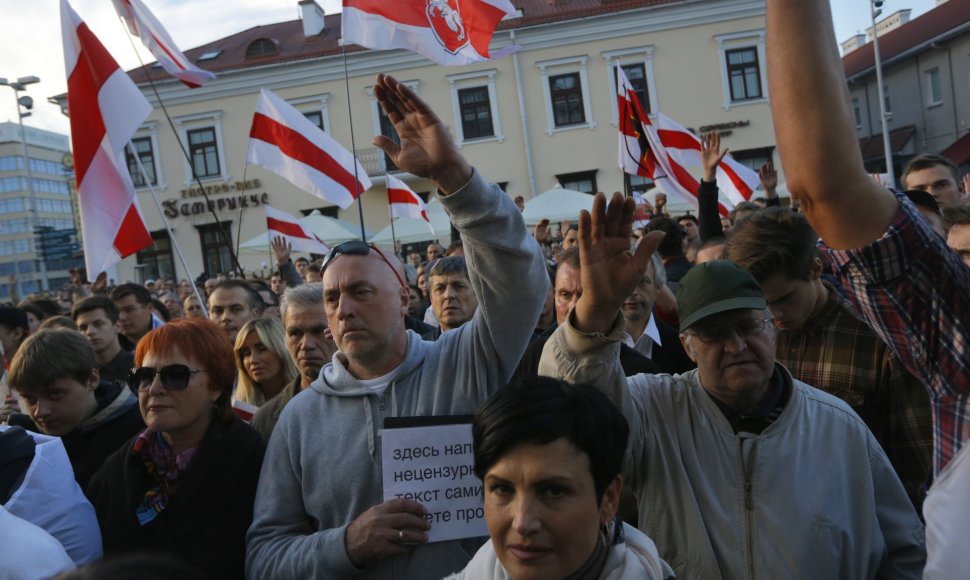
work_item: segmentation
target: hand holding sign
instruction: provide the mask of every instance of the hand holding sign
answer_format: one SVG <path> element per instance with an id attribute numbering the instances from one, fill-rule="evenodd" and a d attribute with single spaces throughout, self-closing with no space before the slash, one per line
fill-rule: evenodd
<path id="1" fill-rule="evenodd" d="M 349 558 L 358 567 L 365 567 L 379 560 L 409 552 L 416 546 L 427 542 L 427 535 L 423 532 L 431 528 L 425 517 L 425 509 L 419 502 L 407 499 L 394 499 L 374 506 L 363 513 L 348 526 L 345 537 L 345 544 Z"/>

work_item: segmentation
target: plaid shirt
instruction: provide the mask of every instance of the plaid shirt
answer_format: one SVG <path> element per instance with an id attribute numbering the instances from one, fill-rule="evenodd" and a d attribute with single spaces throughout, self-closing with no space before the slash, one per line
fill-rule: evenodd
<path id="1" fill-rule="evenodd" d="M 890 346 L 907 370 L 923 382 L 930 394 L 935 429 L 934 472 L 938 475 L 970 437 L 970 325 L 970 270 L 933 230 L 911 202 L 902 193 L 896 193 L 901 209 L 883 237 L 862 248 L 846 250 L 826 250 L 841 277 L 852 306 Z"/>
<path id="2" fill-rule="evenodd" d="M 930 402 L 922 383 L 906 371 L 888 347 L 868 325 L 853 314 L 849 305 L 830 284 L 824 281 L 829 297 L 821 312 L 796 331 L 778 331 L 776 360 L 786 366 L 795 378 L 838 397 L 850 405 L 868 425 L 887 454 L 915 506 L 921 505 L 925 486 L 930 476 L 933 433 Z"/>

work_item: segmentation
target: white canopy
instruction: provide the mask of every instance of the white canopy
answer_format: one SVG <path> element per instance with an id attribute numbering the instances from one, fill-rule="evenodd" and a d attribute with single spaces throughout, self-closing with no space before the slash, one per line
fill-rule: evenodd
<path id="1" fill-rule="evenodd" d="M 394 220 L 394 233 L 397 240 L 402 243 L 413 243 L 441 239 L 446 240 L 450 239 L 450 221 L 444 209 L 434 197 L 427 205 L 428 215 L 433 229 L 433 233 L 424 220 L 415 218 L 401 218 Z M 392 229 L 390 224 L 368 240 L 379 245 L 390 245 L 392 241 Z"/>
<path id="2" fill-rule="evenodd" d="M 526 202 L 524 210 L 522 214 L 526 224 L 530 226 L 537 224 L 543 219 L 548 219 L 554 223 L 564 220 L 577 221 L 581 210 L 591 210 L 594 199 L 592 195 L 573 190 L 556 187 L 545 192 Z"/>
<path id="3" fill-rule="evenodd" d="M 360 224 L 355 224 L 322 215 L 317 209 L 309 214 L 298 221 L 331 247 L 342 242 L 355 239 L 360 239 Z M 268 232 L 264 233 L 241 244 L 238 251 L 243 254 L 272 254 Z M 364 229 L 369 239 L 372 234 L 371 230 Z"/>

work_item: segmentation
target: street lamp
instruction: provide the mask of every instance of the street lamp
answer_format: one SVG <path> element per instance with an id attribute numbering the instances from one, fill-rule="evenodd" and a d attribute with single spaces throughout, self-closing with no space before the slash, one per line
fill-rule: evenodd
<path id="1" fill-rule="evenodd" d="M 14 90 L 17 103 L 17 109 L 21 135 L 21 143 L 27 177 L 28 191 L 30 202 L 29 227 L 33 240 L 37 233 L 36 228 L 38 220 L 30 161 L 28 152 L 26 132 L 24 128 L 23 119 L 31 115 L 31 110 L 33 106 L 33 99 L 29 96 L 20 94 L 28 85 L 40 82 L 39 78 L 35 76 L 25 76 L 11 82 L 4 78 L 0 78 L 0 86 L 8 86 Z M 38 260 L 42 284 L 42 290 L 45 292 L 49 291 L 49 281 L 45 258 L 41 256 Z"/>
<path id="2" fill-rule="evenodd" d="M 878 97 L 886 166 L 890 187 L 895 187 L 896 183 L 895 178 L 887 115 L 885 107 L 885 101 L 884 88 L 881 63 L 878 40 L 878 32 L 876 26 L 876 18 L 882 13 L 881 9 L 883 4 L 883 0 L 873 0 L 871 14 L 872 22 L 874 59 L 877 82 L 877 95 Z"/>

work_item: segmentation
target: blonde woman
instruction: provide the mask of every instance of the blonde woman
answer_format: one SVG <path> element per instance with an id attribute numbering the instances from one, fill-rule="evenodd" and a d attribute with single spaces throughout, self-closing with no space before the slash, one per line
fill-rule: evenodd
<path id="1" fill-rule="evenodd" d="M 283 326 L 279 320 L 272 318 L 259 318 L 248 321 L 238 332 L 234 348 L 234 353 L 238 376 L 234 399 L 253 405 L 259 406 L 273 398 L 298 377 L 299 372 L 286 347 Z"/>

